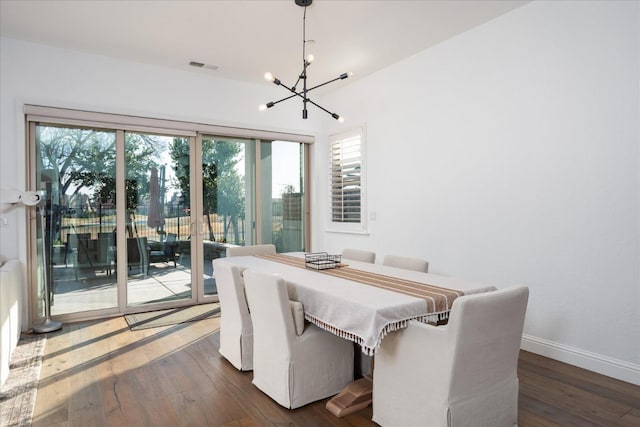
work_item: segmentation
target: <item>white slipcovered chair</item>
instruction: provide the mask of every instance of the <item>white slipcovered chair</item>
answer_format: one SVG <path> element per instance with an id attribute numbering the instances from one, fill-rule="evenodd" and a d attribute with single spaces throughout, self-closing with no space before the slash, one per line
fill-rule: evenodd
<path id="1" fill-rule="evenodd" d="M 376 254 L 374 252 L 363 250 L 349 248 L 345 248 L 342 252 L 342 258 L 365 262 L 370 263 L 375 263 Z"/>
<path id="2" fill-rule="evenodd" d="M 253 322 L 254 332 L 254 359 L 253 384 L 282 406 L 293 409 L 336 394 L 353 381 L 353 344 L 311 324 L 304 325 L 302 304 L 298 303 L 298 318 L 303 324 L 294 321 L 293 308 L 289 301 L 286 284 L 280 276 L 266 274 L 246 269 L 244 275 L 246 292 Z M 299 327 L 296 331 L 296 322 Z"/>
<path id="3" fill-rule="evenodd" d="M 276 249 L 275 245 L 271 244 L 264 244 L 260 245 L 240 246 L 231 247 L 227 247 L 226 252 L 227 257 L 238 256 L 265 255 L 269 255 L 276 254 Z"/>
<path id="4" fill-rule="evenodd" d="M 386 255 L 383 260 L 383 265 L 395 267 L 410 270 L 422 272 L 428 272 L 428 268 L 429 264 L 428 261 L 420 258 L 416 258 L 400 256 L 392 255 Z"/>
<path id="5" fill-rule="evenodd" d="M 503 427 L 517 425 L 519 383 L 517 376 L 517 366 L 529 290 L 523 285 L 502 290 L 460 297 L 454 301 L 447 326 L 436 326 L 412 321 L 407 328 L 387 335 L 382 341 L 380 349 L 376 352 L 373 379 L 373 420 L 384 427 L 441 426 Z"/>
<path id="6" fill-rule="evenodd" d="M 221 310 L 220 329 L 220 354 L 239 370 L 246 371 L 253 369 L 253 328 L 249 310 L 247 305 L 241 268 L 227 263 L 220 259 L 214 259 L 213 266 Z"/>

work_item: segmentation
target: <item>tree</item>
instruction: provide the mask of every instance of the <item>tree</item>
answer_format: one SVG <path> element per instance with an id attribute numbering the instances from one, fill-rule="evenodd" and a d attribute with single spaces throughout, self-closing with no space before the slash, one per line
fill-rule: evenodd
<path id="1" fill-rule="evenodd" d="M 37 125 L 36 130 L 36 143 L 39 150 L 42 181 L 51 183 L 49 194 L 52 207 L 69 207 L 72 201 L 86 198 L 91 206 L 101 203 L 114 203 L 116 199 L 115 172 L 116 164 L 115 132 L 90 129 Z M 126 133 L 125 144 L 125 160 L 127 171 L 126 198 L 128 229 L 140 200 L 148 194 L 148 174 L 151 167 L 158 164 L 158 154 L 164 144 L 160 138 L 150 135 Z M 82 206 L 87 212 L 75 212 L 76 215 L 91 215 L 89 206 Z M 71 208 L 70 215 L 75 213 Z"/>
<path id="2" fill-rule="evenodd" d="M 52 205 L 67 206 L 65 196 L 71 199 L 82 193 L 83 189 L 95 183 L 97 171 L 104 175 L 109 175 L 111 171 L 115 171 L 115 132 L 104 132 L 85 129 L 48 126 L 36 126 L 36 142 L 39 148 L 41 171 L 43 181 L 52 183 L 52 191 L 49 195 Z"/>
<path id="3" fill-rule="evenodd" d="M 225 217 L 224 238 L 226 242 L 229 225 L 234 224 L 235 241 L 239 241 L 237 222 L 238 218 L 244 216 L 244 187 L 242 178 L 236 170 L 242 152 L 240 143 L 228 141 L 221 141 L 210 139 L 202 139 L 202 158 L 203 214 L 206 218 L 210 241 L 215 241 L 214 229 L 211 220 L 211 215 L 216 213 Z M 170 148 L 170 153 L 177 182 L 177 187 L 182 191 L 182 199 L 188 207 L 190 203 L 190 194 L 189 141 L 176 138 Z M 225 221 L 228 215 L 230 222 Z"/>
<path id="4" fill-rule="evenodd" d="M 127 229 L 130 237 L 133 237 L 132 226 L 135 226 L 134 217 L 140 200 L 148 199 L 149 189 L 149 174 L 152 167 L 160 167 L 160 162 L 159 153 L 164 152 L 166 145 L 162 139 L 151 135 L 132 133 L 125 133 L 125 142 L 126 192 L 127 224 Z"/>

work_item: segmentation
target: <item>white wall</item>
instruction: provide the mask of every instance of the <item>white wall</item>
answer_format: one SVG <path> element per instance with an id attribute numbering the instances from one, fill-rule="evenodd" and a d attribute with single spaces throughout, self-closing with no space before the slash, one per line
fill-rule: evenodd
<path id="1" fill-rule="evenodd" d="M 368 236 L 321 233 L 315 244 L 335 253 L 348 246 L 376 250 L 379 259 L 390 253 L 427 257 L 431 271 L 491 283 L 503 287 L 525 282 L 531 290 L 525 329 L 525 348 L 640 384 L 640 241 L 639 2 L 534 2 L 335 92 L 322 100 L 356 124 L 367 123 L 369 214 L 376 213 Z M 319 184 L 317 201 L 326 201 L 326 187 Z M 318 167 L 319 173 L 327 169 L 326 162 Z M 318 210 L 329 212 L 325 202 Z"/>

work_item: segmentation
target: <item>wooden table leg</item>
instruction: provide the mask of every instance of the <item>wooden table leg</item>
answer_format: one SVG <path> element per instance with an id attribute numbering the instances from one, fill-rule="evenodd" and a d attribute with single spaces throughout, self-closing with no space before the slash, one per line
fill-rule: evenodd
<path id="1" fill-rule="evenodd" d="M 372 401 L 372 380 L 366 377 L 358 380 L 350 384 L 342 391 L 327 402 L 326 407 L 329 411 L 337 417 L 342 417 L 367 407 Z"/>

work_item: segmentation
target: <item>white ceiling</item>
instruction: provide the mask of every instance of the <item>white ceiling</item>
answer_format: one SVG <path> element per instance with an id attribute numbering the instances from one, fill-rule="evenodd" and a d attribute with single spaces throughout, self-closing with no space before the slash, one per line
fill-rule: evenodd
<path id="1" fill-rule="evenodd" d="M 292 84 L 302 67 L 302 25 L 304 8 L 296 5 L 293 0 L 218 1 L 117 1 L 0 0 L 0 34 L 5 37 L 30 41 L 70 49 L 250 82 L 263 83 L 262 77 L 265 71 L 271 71 L 286 84 Z M 523 5 L 529 0 L 413 1 L 374 1 L 316 0 L 307 8 L 306 25 L 306 39 L 316 41 L 307 43 L 307 53 L 314 53 L 315 60 L 308 72 L 310 87 L 348 71 L 354 72 L 353 80 L 374 72 Z M 187 65 L 192 60 L 219 66 L 218 70 L 198 69 Z"/>

